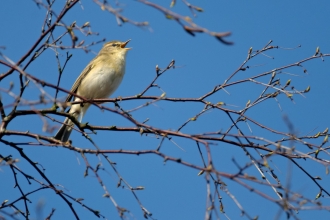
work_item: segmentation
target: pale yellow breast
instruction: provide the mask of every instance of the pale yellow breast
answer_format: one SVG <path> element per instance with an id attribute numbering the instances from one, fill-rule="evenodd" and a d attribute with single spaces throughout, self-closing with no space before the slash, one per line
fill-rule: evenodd
<path id="1" fill-rule="evenodd" d="M 117 89 L 121 82 L 125 73 L 125 55 L 118 54 L 118 56 L 108 58 L 108 60 L 106 56 L 101 57 L 101 59 L 96 60 L 95 64 L 92 69 L 82 81 L 78 89 L 77 93 L 82 96 L 88 99 L 94 99 L 107 98 Z"/>

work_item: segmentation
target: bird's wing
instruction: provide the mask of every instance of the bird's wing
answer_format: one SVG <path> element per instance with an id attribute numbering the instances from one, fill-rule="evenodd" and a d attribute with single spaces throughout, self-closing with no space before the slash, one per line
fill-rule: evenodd
<path id="1" fill-rule="evenodd" d="M 76 93 L 82 81 L 87 75 L 94 67 L 95 65 L 93 64 L 94 58 L 85 68 L 80 75 L 76 80 L 73 85 L 70 91 L 73 93 Z M 73 96 L 72 94 L 68 94 L 67 99 L 66 97 L 66 102 L 70 102 L 70 100 L 71 100 Z"/>

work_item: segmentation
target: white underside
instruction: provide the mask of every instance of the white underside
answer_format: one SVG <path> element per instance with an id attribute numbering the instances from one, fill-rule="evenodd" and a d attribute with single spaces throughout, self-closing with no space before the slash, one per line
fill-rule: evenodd
<path id="1" fill-rule="evenodd" d="M 118 59 L 114 60 L 112 64 L 118 68 L 109 68 L 108 65 L 106 69 L 104 66 L 97 66 L 92 69 L 82 81 L 78 88 L 77 94 L 88 99 L 100 99 L 107 98 L 114 93 L 120 84 L 123 78 L 125 71 L 125 54 Z M 70 113 L 76 113 L 77 119 L 81 122 L 83 117 L 90 105 L 91 104 L 84 104 L 83 106 L 76 104 L 71 107 Z M 80 99 L 76 97 L 75 101 L 80 101 Z"/>

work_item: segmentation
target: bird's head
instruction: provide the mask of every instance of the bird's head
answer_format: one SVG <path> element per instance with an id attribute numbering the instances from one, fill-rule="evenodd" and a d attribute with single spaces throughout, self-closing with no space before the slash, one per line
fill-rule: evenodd
<path id="1" fill-rule="evenodd" d="M 131 49 L 132 48 L 127 48 L 126 46 L 130 41 L 130 39 L 124 42 L 118 41 L 112 41 L 105 43 L 103 47 L 100 52 L 100 53 L 102 52 L 114 54 L 119 54 L 126 55 L 127 51 Z"/>

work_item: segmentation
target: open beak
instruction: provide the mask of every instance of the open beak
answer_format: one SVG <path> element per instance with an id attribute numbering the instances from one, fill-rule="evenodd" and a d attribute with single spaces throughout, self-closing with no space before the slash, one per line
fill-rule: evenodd
<path id="1" fill-rule="evenodd" d="M 125 46 L 132 40 L 130 39 L 126 41 L 127 42 L 122 43 L 120 47 L 123 48 L 127 49 L 128 50 L 132 48 L 125 48 Z"/>

